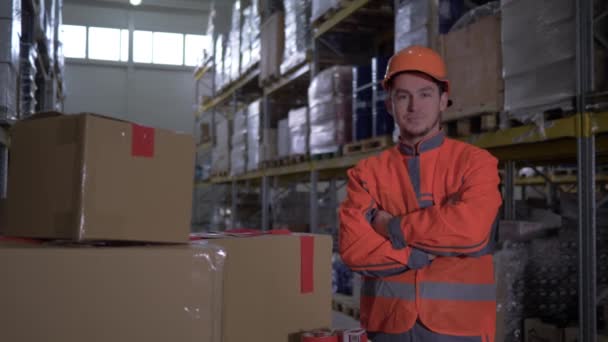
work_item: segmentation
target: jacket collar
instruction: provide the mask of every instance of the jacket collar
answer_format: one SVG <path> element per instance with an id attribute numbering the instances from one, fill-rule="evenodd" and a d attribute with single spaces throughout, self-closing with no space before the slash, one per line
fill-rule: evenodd
<path id="1" fill-rule="evenodd" d="M 405 143 L 400 141 L 398 147 L 400 152 L 405 155 L 410 156 L 418 155 L 425 152 L 435 149 L 441 146 L 445 139 L 445 134 L 443 130 L 441 130 L 436 134 L 426 138 L 419 142 L 414 146 Z"/>

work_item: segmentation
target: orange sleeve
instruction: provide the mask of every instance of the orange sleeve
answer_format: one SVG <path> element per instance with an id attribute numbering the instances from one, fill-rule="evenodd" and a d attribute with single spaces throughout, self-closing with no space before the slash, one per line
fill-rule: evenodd
<path id="1" fill-rule="evenodd" d="M 498 162 L 491 154 L 483 150 L 476 150 L 469 159 L 468 165 L 470 165 L 463 178 L 463 183 L 459 192 L 460 198 L 456 203 L 450 203 L 440 204 L 413 212 L 406 215 L 393 218 L 389 224 L 389 233 L 394 240 L 394 235 L 399 235 L 395 240 L 403 240 L 405 245 L 439 255 L 474 255 L 485 250 L 492 243 L 494 228 L 497 222 L 498 211 L 502 203 L 499 187 Z"/>
<path id="2" fill-rule="evenodd" d="M 365 168 L 360 164 L 346 172 L 348 176 L 347 197 L 341 205 L 339 212 L 340 223 L 339 236 L 339 251 L 344 263 L 354 271 L 373 276 L 388 276 L 406 271 L 411 248 L 394 249 L 390 241 L 376 232 L 372 227 L 370 223 L 378 207 L 376 198 L 370 189 L 375 189 L 371 175 L 365 176 Z"/>

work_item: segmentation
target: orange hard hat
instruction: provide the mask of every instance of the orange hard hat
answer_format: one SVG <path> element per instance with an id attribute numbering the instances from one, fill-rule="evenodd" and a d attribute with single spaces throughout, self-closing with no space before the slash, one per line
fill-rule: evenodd
<path id="1" fill-rule="evenodd" d="M 414 45 L 401 50 L 392 56 L 388 63 L 387 69 L 382 84 L 384 89 L 388 91 L 388 86 L 391 79 L 397 74 L 408 71 L 414 71 L 421 72 L 430 76 L 434 79 L 445 84 L 445 90 L 449 93 L 449 82 L 447 79 L 446 67 L 444 61 L 438 53 L 429 48 L 421 46 Z"/>

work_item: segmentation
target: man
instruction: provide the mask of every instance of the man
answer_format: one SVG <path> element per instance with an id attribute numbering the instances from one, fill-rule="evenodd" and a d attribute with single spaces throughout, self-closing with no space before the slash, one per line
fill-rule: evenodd
<path id="1" fill-rule="evenodd" d="M 345 264 L 363 275 L 360 312 L 361 322 L 374 342 L 395 341 L 447 341 L 494 341 L 496 305 L 492 250 L 496 229 L 497 213 L 501 205 L 497 160 L 487 151 L 446 137 L 440 126 L 441 114 L 448 106 L 449 84 L 444 63 L 437 53 L 425 47 L 413 46 L 396 53 L 390 60 L 382 86 L 388 93 L 386 104 L 400 131 L 400 141 L 396 147 L 364 160 L 348 171 L 349 180 L 347 197 L 340 209 L 340 252 Z"/>

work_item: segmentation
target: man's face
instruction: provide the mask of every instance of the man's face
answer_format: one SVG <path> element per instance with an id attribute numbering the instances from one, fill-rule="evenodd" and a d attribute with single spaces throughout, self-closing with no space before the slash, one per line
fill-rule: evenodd
<path id="1" fill-rule="evenodd" d="M 441 113 L 447 108 L 448 98 L 447 93 L 440 93 L 440 89 L 434 80 L 430 77 L 424 74 L 416 73 L 403 73 L 394 77 L 391 84 L 389 96 L 386 101 L 387 109 L 393 116 L 400 129 L 401 137 L 410 140 L 415 140 L 423 138 L 430 133 L 439 130 L 440 125 Z"/>

